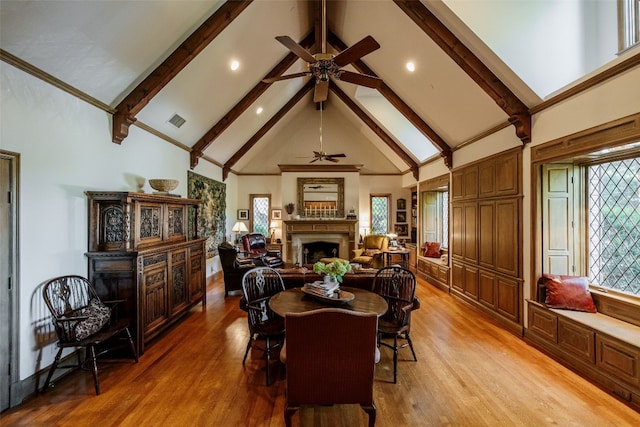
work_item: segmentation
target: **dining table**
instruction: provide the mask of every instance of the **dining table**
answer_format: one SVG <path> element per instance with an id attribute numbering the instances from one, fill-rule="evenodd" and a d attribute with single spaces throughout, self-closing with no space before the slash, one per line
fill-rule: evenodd
<path id="1" fill-rule="evenodd" d="M 285 290 L 280 292 L 269 299 L 269 306 L 274 312 L 283 317 L 290 313 L 300 313 L 317 309 L 331 307 L 344 309 L 366 313 L 376 313 L 378 317 L 386 313 L 388 306 L 386 300 L 376 293 L 363 289 L 347 287 L 341 287 L 341 291 L 353 294 L 353 299 L 344 302 L 338 301 L 328 301 L 325 299 L 315 297 L 304 292 L 299 287 Z"/>

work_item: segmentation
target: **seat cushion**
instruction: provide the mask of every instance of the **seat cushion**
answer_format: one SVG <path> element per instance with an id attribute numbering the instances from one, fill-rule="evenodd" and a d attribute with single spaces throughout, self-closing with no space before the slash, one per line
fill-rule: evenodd
<path id="1" fill-rule="evenodd" d="M 79 321 L 75 329 L 75 335 L 77 340 L 80 341 L 92 335 L 101 330 L 108 321 L 109 321 L 111 313 L 111 309 L 98 300 L 96 299 L 92 299 L 87 307 L 81 315 L 86 316 L 89 318 Z"/>

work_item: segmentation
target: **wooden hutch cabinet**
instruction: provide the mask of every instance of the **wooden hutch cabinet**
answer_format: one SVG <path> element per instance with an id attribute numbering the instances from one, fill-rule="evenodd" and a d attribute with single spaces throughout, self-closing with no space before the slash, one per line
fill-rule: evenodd
<path id="1" fill-rule="evenodd" d="M 125 301 L 118 305 L 117 317 L 130 319 L 130 327 L 138 353 L 142 354 L 147 343 L 181 318 L 191 308 L 199 303 L 206 304 L 206 264 L 205 239 L 197 237 L 195 229 L 200 201 L 165 195 L 125 192 L 99 192 L 87 191 L 89 220 L 88 263 L 88 277 L 95 285 L 101 298 Z"/>
<path id="2" fill-rule="evenodd" d="M 451 240 L 452 292 L 493 315 L 517 333 L 522 333 L 522 226 L 521 149 L 517 148 L 452 172 L 451 217 Z"/>

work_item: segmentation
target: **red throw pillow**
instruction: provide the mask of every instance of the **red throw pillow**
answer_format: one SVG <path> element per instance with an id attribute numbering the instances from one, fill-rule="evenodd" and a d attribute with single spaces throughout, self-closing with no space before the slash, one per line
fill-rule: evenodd
<path id="1" fill-rule="evenodd" d="M 426 242 L 425 245 L 424 252 L 423 256 L 425 257 L 440 258 L 440 243 L 438 242 Z"/>
<path id="2" fill-rule="evenodd" d="M 545 304 L 551 308 L 565 309 L 595 313 L 597 310 L 589 290 L 588 278 L 586 277 L 555 275 L 549 274 L 544 274 L 546 291 L 546 295 Z"/>

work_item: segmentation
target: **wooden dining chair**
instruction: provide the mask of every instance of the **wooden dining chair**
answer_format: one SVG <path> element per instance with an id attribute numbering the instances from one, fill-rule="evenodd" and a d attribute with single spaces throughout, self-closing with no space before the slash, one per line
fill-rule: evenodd
<path id="1" fill-rule="evenodd" d="M 281 359 L 286 365 L 286 403 L 284 413 L 286 427 L 291 426 L 291 416 L 303 405 L 360 404 L 369 417 L 369 427 L 375 426 L 376 408 L 373 398 L 373 387 L 377 348 L 376 342 L 377 322 L 377 314 L 358 312 L 337 308 L 324 308 L 305 312 L 287 314 L 285 320 L 287 337 L 285 349 L 281 355 Z"/>
<path id="2" fill-rule="evenodd" d="M 51 366 L 43 387 L 42 392 L 46 391 L 50 385 L 53 374 L 58 368 L 82 367 L 89 362 L 93 377 L 96 396 L 100 394 L 100 388 L 97 359 L 100 355 L 124 346 L 129 348 L 136 363 L 138 362 L 138 356 L 128 327 L 129 322 L 126 318 L 119 321 L 112 321 L 112 309 L 118 301 L 101 301 L 93 285 L 84 277 L 73 275 L 67 275 L 54 278 L 46 282 L 43 287 L 43 298 L 52 315 L 52 320 L 58 339 L 57 345 L 59 349 Z M 86 353 L 84 363 L 78 353 L 78 362 L 77 366 L 59 365 L 62 353 L 65 348 L 86 348 Z M 102 350 L 96 353 L 98 347 Z"/>
<path id="3" fill-rule="evenodd" d="M 284 319 L 271 310 L 268 303 L 271 297 L 286 289 L 280 275 L 277 271 L 269 267 L 257 267 L 246 272 L 242 281 L 242 286 L 248 314 L 249 338 L 242 364 L 244 366 L 249 352 L 255 340 L 264 338 L 265 342 L 263 353 L 267 360 L 266 369 L 266 384 L 270 386 L 270 368 L 272 351 L 281 347 L 284 340 L 285 327 Z"/>
<path id="4" fill-rule="evenodd" d="M 408 346 L 411 350 L 414 360 L 417 361 L 410 335 L 411 312 L 417 308 L 415 295 L 416 285 L 415 275 L 410 270 L 396 265 L 383 268 L 378 271 L 373 281 L 372 290 L 386 300 L 388 305 L 387 312 L 380 317 L 378 327 L 378 344 L 393 349 L 393 382 L 397 383 L 397 373 L 398 351 L 403 348 Z M 383 340 L 393 338 L 393 344 L 388 343 Z M 400 345 L 398 343 L 399 338 L 407 341 Z"/>

